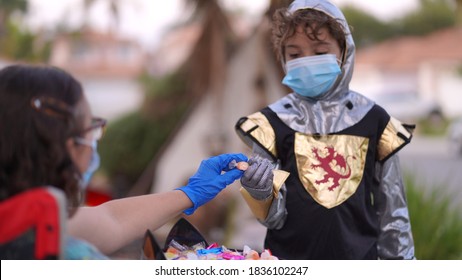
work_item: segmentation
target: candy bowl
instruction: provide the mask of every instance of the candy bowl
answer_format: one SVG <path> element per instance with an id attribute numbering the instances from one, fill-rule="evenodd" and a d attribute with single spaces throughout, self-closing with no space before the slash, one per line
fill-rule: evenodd
<path id="1" fill-rule="evenodd" d="M 242 250 L 230 249 L 222 245 L 215 243 L 209 244 L 196 228 L 185 219 L 181 218 L 171 229 L 166 239 L 164 247 L 161 248 L 150 230 L 147 230 L 145 234 L 141 259 L 156 260 L 277 260 L 278 258 L 272 255 L 268 249 L 260 253 L 245 245 Z"/>

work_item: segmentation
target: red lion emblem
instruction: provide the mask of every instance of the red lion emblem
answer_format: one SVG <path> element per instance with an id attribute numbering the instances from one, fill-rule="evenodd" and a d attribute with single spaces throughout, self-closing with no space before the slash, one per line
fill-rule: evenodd
<path id="1" fill-rule="evenodd" d="M 332 185 L 327 190 L 332 191 L 336 188 L 340 186 L 339 180 L 349 178 L 351 174 L 351 169 L 347 162 L 347 158 L 340 154 L 338 154 L 332 146 L 328 146 L 323 149 L 327 150 L 327 155 L 323 158 L 319 153 L 319 148 L 312 148 L 312 152 L 320 164 L 311 164 L 311 168 L 315 169 L 319 168 L 323 169 L 326 173 L 322 180 L 316 180 L 315 183 L 318 184 L 327 183 L 331 180 Z M 347 170 L 342 174 L 332 168 L 336 166 L 343 170 Z M 356 157 L 350 156 L 354 159 Z"/>

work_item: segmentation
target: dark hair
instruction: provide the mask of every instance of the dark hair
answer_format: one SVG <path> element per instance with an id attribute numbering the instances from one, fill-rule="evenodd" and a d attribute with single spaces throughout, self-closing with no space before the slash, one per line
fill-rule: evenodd
<path id="1" fill-rule="evenodd" d="M 66 147 L 66 140 L 83 129 L 83 115 L 76 110 L 76 106 L 83 98 L 83 92 L 80 83 L 69 74 L 62 70 L 51 66 L 13 65 L 0 70 L 0 201 L 31 188 L 50 185 L 64 190 L 68 199 L 68 207 L 73 208 L 80 204 L 80 190 L 79 186 L 80 174 L 77 168 L 72 161 Z"/>
<path id="2" fill-rule="evenodd" d="M 285 50 L 284 45 L 288 39 L 294 35 L 298 26 L 304 27 L 303 28 L 307 37 L 308 37 L 312 40 L 316 40 L 320 41 L 319 37 L 319 30 L 325 27 L 338 43 L 342 53 L 343 53 L 346 47 L 346 33 L 342 25 L 338 19 L 332 17 L 321 11 L 314 9 L 302 9 L 298 10 L 291 14 L 286 7 L 276 10 L 273 16 L 272 37 L 273 48 L 279 60 L 284 60 L 284 56 Z"/>

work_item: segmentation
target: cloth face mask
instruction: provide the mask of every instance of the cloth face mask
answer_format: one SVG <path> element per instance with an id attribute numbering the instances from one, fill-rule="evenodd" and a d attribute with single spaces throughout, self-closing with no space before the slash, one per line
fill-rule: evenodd
<path id="1" fill-rule="evenodd" d="M 291 88 L 296 93 L 302 96 L 311 98 L 319 96 L 328 91 L 332 86 L 341 72 L 336 56 L 333 54 L 327 54 L 323 55 L 309 56 L 288 61 L 286 64 L 286 71 L 287 73 L 282 82 L 285 85 Z"/>

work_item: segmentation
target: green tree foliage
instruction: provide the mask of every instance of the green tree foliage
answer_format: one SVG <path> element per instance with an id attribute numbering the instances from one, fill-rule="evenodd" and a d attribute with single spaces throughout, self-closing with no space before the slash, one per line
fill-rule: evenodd
<path id="1" fill-rule="evenodd" d="M 342 8 L 342 10 L 349 25 L 356 45 L 359 48 L 365 46 L 387 39 L 393 35 L 393 31 L 387 23 L 383 22 L 375 17 L 371 15 L 363 10 L 351 5 L 349 5 Z"/>
<path id="2" fill-rule="evenodd" d="M 0 0 L 0 36 L 3 36 L 5 31 L 4 28 L 7 24 L 14 13 L 23 13 L 27 12 L 29 6 L 27 0 Z"/>
<path id="3" fill-rule="evenodd" d="M 341 7 L 351 28 L 353 37 L 358 48 L 373 44 L 394 37 L 406 35 L 423 35 L 428 34 L 436 30 L 456 25 L 455 0 L 421 0 L 419 7 L 415 10 L 398 18 L 387 21 L 382 21 L 371 15 L 365 11 L 351 5 Z"/>
<path id="4" fill-rule="evenodd" d="M 402 35 L 424 35 L 432 32 L 436 30 L 448 27 L 455 25 L 456 21 L 455 5 L 454 1 L 442 0 L 420 0 L 420 8 L 408 14 L 401 19 L 391 23 L 391 27 L 396 30 L 396 33 Z"/>
<path id="5" fill-rule="evenodd" d="M 16 15 L 23 15 L 27 13 L 29 5 L 27 0 L 0 0 L 0 56 L 15 60 L 34 62 L 39 62 L 46 61 L 50 54 L 50 43 L 44 40 L 38 35 L 22 27 L 21 22 L 22 17 L 13 17 Z"/>
<path id="6" fill-rule="evenodd" d="M 51 43 L 48 41 L 41 40 L 39 36 L 27 30 L 23 30 L 16 24 L 11 21 L 7 23 L 5 36 L 0 37 L 0 55 L 8 58 L 14 60 L 32 62 L 42 62 L 47 61 L 50 55 L 51 47 Z"/>

